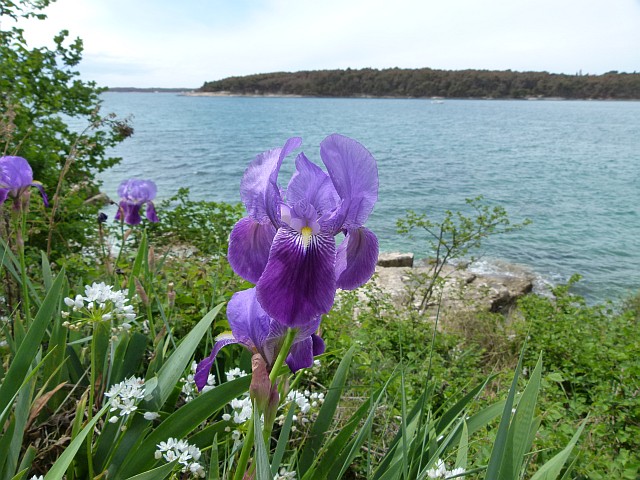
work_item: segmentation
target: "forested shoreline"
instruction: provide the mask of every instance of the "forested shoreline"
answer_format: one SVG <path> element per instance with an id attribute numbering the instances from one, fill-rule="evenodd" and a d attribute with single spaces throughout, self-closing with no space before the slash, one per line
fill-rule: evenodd
<path id="1" fill-rule="evenodd" d="M 612 99 L 625 100 L 640 99 L 640 73 L 625 73 L 611 72 L 601 75 L 572 75 L 543 72 L 530 72 L 475 70 L 447 71 L 427 68 L 419 69 L 402 69 L 396 68 L 379 70 L 367 68 L 359 69 L 280 72 L 230 77 L 215 81 L 205 82 L 199 91 L 205 93 L 223 93 L 245 95 L 294 95 L 320 97 L 370 97 L 423 98 L 437 97 L 450 98 L 488 98 L 511 99 L 536 98 L 598 99 Z"/>

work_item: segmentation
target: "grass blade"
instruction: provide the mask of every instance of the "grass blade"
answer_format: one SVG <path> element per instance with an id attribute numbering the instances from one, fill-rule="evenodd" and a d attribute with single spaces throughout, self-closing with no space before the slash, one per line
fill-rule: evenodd
<path id="1" fill-rule="evenodd" d="M 0 387 L 0 411 L 4 410 L 11 401 L 26 376 L 39 348 L 48 326 L 59 305 L 61 290 L 64 278 L 64 269 L 57 276 L 52 287 L 48 292 L 37 314 L 19 347 L 6 375 Z"/>
<path id="2" fill-rule="evenodd" d="M 353 356 L 355 351 L 355 347 L 351 347 L 347 352 L 341 361 L 335 374 L 317 418 L 311 430 L 309 437 L 306 442 L 298 463 L 299 475 L 301 478 L 312 464 L 320 450 L 326 433 L 332 423 L 334 414 L 343 391 L 351 362 Z"/>

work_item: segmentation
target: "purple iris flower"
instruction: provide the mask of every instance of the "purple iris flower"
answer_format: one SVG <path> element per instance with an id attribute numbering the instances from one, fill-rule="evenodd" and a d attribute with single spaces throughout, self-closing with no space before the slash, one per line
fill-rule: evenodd
<path id="1" fill-rule="evenodd" d="M 134 179 L 130 179 L 122 182 L 118 189 L 118 195 L 121 197 L 118 210 L 115 219 L 120 221 L 121 215 L 124 215 L 124 222 L 130 225 L 137 225 L 141 223 L 140 209 L 143 204 L 146 204 L 146 217 L 151 222 L 159 222 L 154 205 L 152 201 L 156 196 L 157 188 L 154 182 L 150 180 Z"/>
<path id="2" fill-rule="evenodd" d="M 271 370 L 287 333 L 287 328 L 280 323 L 269 317 L 257 300 L 255 287 L 234 294 L 227 306 L 227 315 L 231 330 L 216 337 L 216 342 L 210 355 L 199 363 L 194 378 L 197 387 L 201 390 L 206 384 L 207 378 L 216 356 L 222 347 L 231 344 L 237 343 L 241 344 L 254 353 L 260 353 L 267 365 L 267 370 Z M 315 333 L 320 323 L 319 315 L 297 331 L 290 351 L 285 361 L 292 372 L 309 367 L 313 364 L 313 357 L 322 354 L 325 348 L 323 340 Z"/>
<path id="3" fill-rule="evenodd" d="M 21 157 L 15 156 L 2 156 L 0 159 L 0 205 L 5 202 L 8 196 L 10 196 L 17 200 L 21 197 L 26 190 L 31 186 L 38 188 L 42 196 L 45 206 L 49 206 L 46 194 L 41 183 L 33 180 L 33 172 L 27 160 Z M 15 203 L 17 209 L 20 203 Z"/>
<path id="4" fill-rule="evenodd" d="M 230 236 L 228 259 L 237 274 L 256 285 L 258 301 L 267 314 L 288 327 L 301 327 L 332 309 L 336 288 L 355 289 L 365 283 L 374 272 L 378 254 L 378 240 L 374 233 L 363 226 L 373 208 L 378 196 L 378 174 L 375 159 L 359 142 L 334 133 L 320 143 L 320 155 L 328 174 L 300 153 L 296 159 L 296 170 L 284 192 L 278 187 L 277 178 L 283 159 L 301 144 L 301 138 L 290 138 L 284 146 L 259 154 L 245 171 L 241 184 L 241 197 L 249 214 L 236 224 Z M 337 247 L 335 237 L 342 233 L 345 238 Z"/>

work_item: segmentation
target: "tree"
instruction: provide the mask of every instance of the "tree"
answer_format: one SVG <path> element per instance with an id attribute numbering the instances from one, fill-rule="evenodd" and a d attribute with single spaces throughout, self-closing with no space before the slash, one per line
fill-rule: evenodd
<path id="1" fill-rule="evenodd" d="M 58 257 L 82 248 L 91 232 L 100 203 L 86 201 L 99 194 L 99 183 L 95 175 L 118 163 L 120 159 L 107 157 L 106 150 L 134 132 L 127 122 L 118 120 L 112 115 L 103 115 L 100 110 L 102 89 L 93 82 L 82 81 L 76 68 L 82 58 L 83 44 L 81 39 L 70 39 L 68 30 L 63 30 L 53 38 L 53 46 L 30 48 L 25 39 L 24 30 L 15 23 L 20 19 L 34 18 L 43 21 L 47 18 L 43 11 L 53 0 L 0 0 L 0 148 L 3 155 L 17 155 L 26 158 L 33 168 L 34 178 L 42 182 L 51 200 L 52 209 L 31 216 L 29 244 Z M 75 124 L 84 124 L 86 128 L 81 132 L 68 126 L 68 119 L 73 119 Z"/>

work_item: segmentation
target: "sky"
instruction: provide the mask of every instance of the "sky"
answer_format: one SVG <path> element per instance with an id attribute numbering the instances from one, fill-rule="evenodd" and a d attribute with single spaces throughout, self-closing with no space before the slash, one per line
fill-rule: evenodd
<path id="1" fill-rule="evenodd" d="M 100 86 L 121 87 L 200 87 L 205 82 L 232 76 L 283 71 L 359 68 L 429 68 L 450 70 L 477 69 L 599 74 L 614 70 L 622 72 L 640 72 L 640 0 L 239 0 L 58 0 L 45 10 L 48 20 L 32 20 L 22 25 L 31 46 L 51 45 L 51 38 L 62 29 L 68 29 L 72 37 L 82 37 L 85 50 L 79 69 L 84 80 L 95 80 Z"/>

